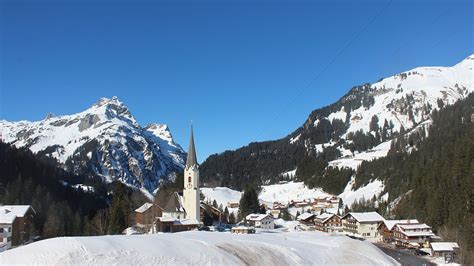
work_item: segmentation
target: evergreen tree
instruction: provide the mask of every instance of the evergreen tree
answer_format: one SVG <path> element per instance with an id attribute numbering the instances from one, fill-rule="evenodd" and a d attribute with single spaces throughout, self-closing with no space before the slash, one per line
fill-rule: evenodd
<path id="1" fill-rule="evenodd" d="M 248 214 L 255 213 L 259 213 L 260 211 L 260 206 L 257 193 L 254 188 L 249 186 L 244 192 L 240 200 L 239 205 L 239 212 L 238 216 L 240 220 L 244 219 Z"/>

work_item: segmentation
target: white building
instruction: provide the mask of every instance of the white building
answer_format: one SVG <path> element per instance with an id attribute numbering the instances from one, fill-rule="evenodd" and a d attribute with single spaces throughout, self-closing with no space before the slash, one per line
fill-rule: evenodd
<path id="1" fill-rule="evenodd" d="M 190 142 L 186 164 L 184 174 L 184 185 L 183 196 L 185 215 L 186 219 L 194 221 L 198 224 L 200 223 L 200 199 L 199 176 L 199 166 L 197 162 L 196 155 L 195 145 L 194 144 L 193 129 L 191 126 L 191 133 Z"/>
<path id="2" fill-rule="evenodd" d="M 251 225 L 252 225 L 256 228 L 269 229 L 274 229 L 274 220 L 271 214 L 250 214 L 246 216 L 246 222 Z"/>
<path id="3" fill-rule="evenodd" d="M 0 209 L 0 251 L 3 251 L 12 247 L 12 239 L 13 225 L 15 221 L 16 217 L 17 218 L 15 214 L 10 211 L 6 209 Z"/>
<path id="4" fill-rule="evenodd" d="M 342 218 L 342 224 L 344 233 L 358 237 L 367 238 L 376 238 L 378 234 L 377 228 L 384 220 L 384 218 L 376 212 L 367 212 L 361 213 L 351 212 L 347 214 Z"/>

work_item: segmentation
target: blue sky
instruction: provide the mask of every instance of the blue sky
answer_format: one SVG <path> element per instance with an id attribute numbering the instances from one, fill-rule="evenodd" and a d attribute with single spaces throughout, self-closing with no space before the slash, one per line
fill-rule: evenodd
<path id="1" fill-rule="evenodd" d="M 404 0 L 350 1 L 198 1 L 73 1 L 42 1 L 2 0 L 0 4 L 0 49 L 0 120 L 42 120 L 49 111 L 59 115 L 83 111 L 102 97 L 118 96 L 129 108 L 141 125 L 156 122 L 168 124 L 177 142 L 187 150 L 190 120 L 194 121 L 198 160 L 203 161 L 208 155 L 239 147 L 254 141 L 269 140 L 286 136 L 302 124 L 312 110 L 334 102 L 352 87 L 419 66 L 428 65 L 452 65 L 473 53 L 473 1 L 408 1 Z"/>

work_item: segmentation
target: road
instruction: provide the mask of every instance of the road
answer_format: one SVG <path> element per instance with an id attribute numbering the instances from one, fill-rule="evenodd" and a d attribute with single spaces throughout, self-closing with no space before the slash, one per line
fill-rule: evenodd
<path id="1" fill-rule="evenodd" d="M 402 265 L 419 266 L 425 265 L 428 266 L 433 266 L 437 264 L 435 264 L 421 257 L 402 250 L 398 250 L 393 248 L 388 247 L 384 245 L 379 245 L 377 244 L 375 245 L 385 253 L 393 258 Z"/>

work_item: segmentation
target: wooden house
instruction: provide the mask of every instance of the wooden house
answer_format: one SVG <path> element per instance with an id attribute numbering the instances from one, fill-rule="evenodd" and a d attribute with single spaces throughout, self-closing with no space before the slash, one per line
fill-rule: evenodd
<path id="1" fill-rule="evenodd" d="M 342 231 L 342 218 L 335 214 L 324 213 L 315 217 L 314 223 L 315 225 L 315 229 L 321 231 L 331 233 L 341 233 Z"/>
<path id="2" fill-rule="evenodd" d="M 394 227 L 399 224 L 419 224 L 418 220 L 414 219 L 408 219 L 406 220 L 386 220 L 381 223 L 377 229 L 378 230 L 378 234 L 380 238 L 379 241 L 385 243 L 392 243 L 394 242 L 393 231 Z"/>
<path id="3" fill-rule="evenodd" d="M 305 212 L 297 217 L 297 220 L 301 223 L 308 226 L 314 226 L 314 222 L 316 215 L 314 214 Z"/>
<path id="4" fill-rule="evenodd" d="M 431 252 L 432 256 L 437 257 L 444 257 L 446 262 L 448 263 L 455 262 L 455 256 L 460 253 L 459 252 L 459 245 L 455 242 L 436 242 L 430 244 Z"/>
<path id="5" fill-rule="evenodd" d="M 156 204 L 150 203 L 146 202 L 148 203 L 145 203 L 134 211 L 135 218 L 135 222 L 138 226 L 143 225 L 150 225 L 154 223 L 157 217 L 161 217 L 163 212 L 163 208 L 162 208 Z"/>
<path id="6" fill-rule="evenodd" d="M 0 207 L 0 240 L 0 244 L 6 244 L 7 248 L 8 248 L 20 245 L 30 240 L 31 237 L 30 232 L 31 232 L 32 220 L 36 213 L 34 209 L 29 205 L 5 205 Z"/>
<path id="7" fill-rule="evenodd" d="M 424 247 L 428 247 L 431 240 L 431 238 L 434 234 L 429 226 L 425 224 L 421 224 L 400 224 L 396 225 L 393 229 L 393 238 L 395 245 L 405 247 L 411 247 L 415 248 Z"/>

